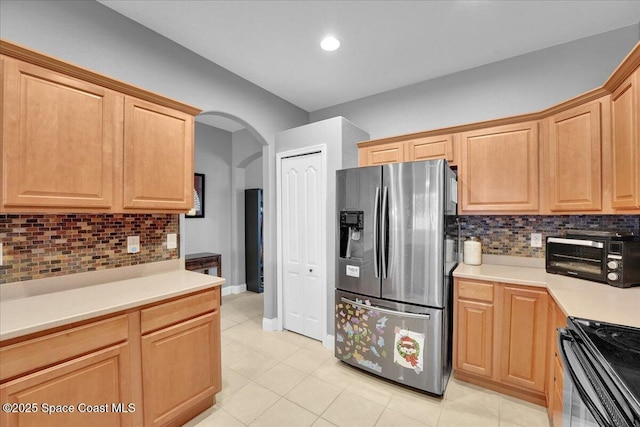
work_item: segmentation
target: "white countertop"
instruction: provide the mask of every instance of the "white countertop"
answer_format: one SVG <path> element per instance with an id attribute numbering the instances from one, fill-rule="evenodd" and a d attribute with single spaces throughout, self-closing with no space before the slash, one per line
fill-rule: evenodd
<path id="1" fill-rule="evenodd" d="M 176 270 L 157 274 L 72 289 L 27 297 L 0 301 L 0 341 L 21 336 L 115 312 L 222 285 L 226 279 L 185 270 Z"/>
<path id="2" fill-rule="evenodd" d="M 626 288 L 618 288 L 605 284 L 553 274 L 548 274 L 544 269 L 492 264 L 483 264 L 479 266 L 472 266 L 461 263 L 454 272 L 454 277 L 491 281 L 529 286 L 545 287 L 566 314 L 571 316 L 636 327 L 640 327 L 640 287 Z"/>

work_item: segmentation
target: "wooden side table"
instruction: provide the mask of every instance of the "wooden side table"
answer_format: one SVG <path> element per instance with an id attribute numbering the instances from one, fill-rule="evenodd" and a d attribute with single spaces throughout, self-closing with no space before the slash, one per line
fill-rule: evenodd
<path id="1" fill-rule="evenodd" d="M 203 253 L 186 254 L 185 259 L 185 269 L 192 271 L 202 271 L 206 274 L 209 274 L 209 268 L 217 268 L 217 276 L 222 278 L 221 254 L 205 252 Z"/>

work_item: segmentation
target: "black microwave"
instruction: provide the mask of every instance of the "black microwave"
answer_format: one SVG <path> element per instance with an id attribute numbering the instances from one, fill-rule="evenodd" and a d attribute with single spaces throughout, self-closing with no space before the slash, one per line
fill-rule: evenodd
<path id="1" fill-rule="evenodd" d="M 629 231 L 620 232 L 587 230 L 568 230 L 565 234 L 558 236 L 547 236 L 546 241 L 546 269 L 548 273 L 560 274 L 608 284 L 615 287 L 626 288 L 640 285 L 640 239 L 638 233 Z"/>

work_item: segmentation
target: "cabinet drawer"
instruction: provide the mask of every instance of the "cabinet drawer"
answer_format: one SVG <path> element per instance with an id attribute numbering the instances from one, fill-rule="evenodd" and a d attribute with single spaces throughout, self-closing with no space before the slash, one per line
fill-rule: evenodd
<path id="1" fill-rule="evenodd" d="M 219 293 L 216 288 L 209 291 L 195 295 L 189 296 L 167 303 L 141 310 L 141 332 L 144 334 L 185 320 L 193 318 L 208 312 L 212 312 L 219 307 Z"/>
<path id="2" fill-rule="evenodd" d="M 193 271 L 193 270 L 197 270 L 211 268 L 217 266 L 216 257 L 209 257 L 207 258 L 203 258 L 190 261 L 185 261 L 185 269 Z"/>
<path id="3" fill-rule="evenodd" d="M 476 300 L 489 302 L 493 302 L 493 295 L 494 285 L 491 283 L 470 281 L 459 279 L 457 283 L 458 289 L 458 296 L 459 298 Z"/>
<path id="4" fill-rule="evenodd" d="M 0 360 L 2 360 L 2 369 L 0 373 L 0 380 L 4 380 L 33 370 L 54 364 L 115 343 L 126 341 L 128 337 L 128 322 L 126 314 L 116 317 L 70 329 L 0 348 Z"/>

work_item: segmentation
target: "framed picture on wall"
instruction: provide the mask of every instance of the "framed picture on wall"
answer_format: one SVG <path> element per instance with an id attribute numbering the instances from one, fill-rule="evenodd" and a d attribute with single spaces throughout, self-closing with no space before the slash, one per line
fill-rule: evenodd
<path id="1" fill-rule="evenodd" d="M 204 218 L 204 213 L 205 201 L 204 197 L 205 185 L 205 178 L 204 174 L 196 173 L 194 175 L 194 208 L 190 212 L 185 215 L 188 218 Z"/>

